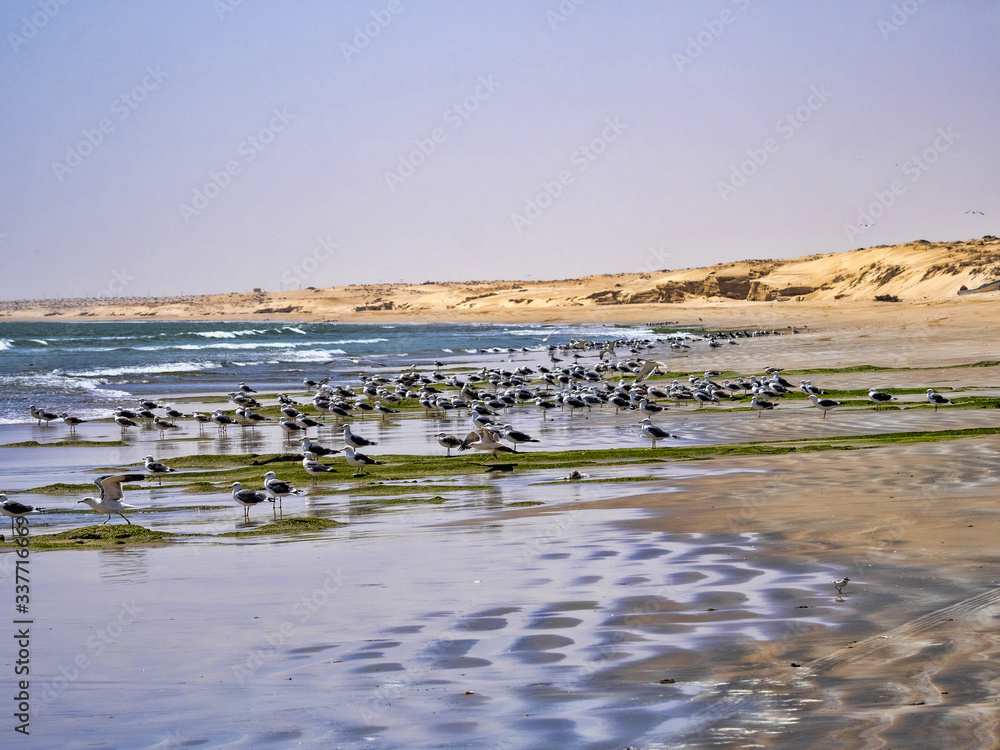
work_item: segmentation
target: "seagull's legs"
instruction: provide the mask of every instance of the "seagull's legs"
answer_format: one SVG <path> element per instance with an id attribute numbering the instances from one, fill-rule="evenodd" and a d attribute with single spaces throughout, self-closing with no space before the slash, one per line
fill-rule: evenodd
<path id="1" fill-rule="evenodd" d="M 131 525 L 131 523 L 128 518 L 123 515 L 124 514 L 119 513 L 120 516 L 125 520 L 126 520 L 127 524 Z M 110 515 L 109 518 L 110 520 Z"/>
<path id="2" fill-rule="evenodd" d="M 109 514 L 105 522 L 103 522 L 99 525 L 104 525 L 109 521 L 111 520 L 111 515 Z"/>

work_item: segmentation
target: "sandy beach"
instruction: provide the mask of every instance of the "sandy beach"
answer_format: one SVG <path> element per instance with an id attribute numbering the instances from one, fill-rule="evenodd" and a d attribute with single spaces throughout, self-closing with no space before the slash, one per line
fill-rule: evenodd
<path id="1" fill-rule="evenodd" d="M 181 470 L 128 493 L 134 525 L 183 536 L 165 544 L 32 552 L 32 732 L 31 747 L 643 748 L 689 747 L 990 748 L 998 744 L 998 514 L 996 500 L 1000 383 L 991 294 L 974 298 L 903 301 L 712 301 L 600 308 L 634 321 L 680 321 L 703 329 L 768 328 L 783 332 L 715 350 L 701 342 L 669 365 L 683 373 L 759 374 L 769 364 L 837 393 L 876 387 L 901 393 L 891 410 L 878 410 L 858 396 L 825 418 L 802 397 L 758 416 L 745 401 L 706 407 L 672 404 L 655 420 L 682 438 L 651 451 L 631 415 L 604 407 L 575 415 L 515 406 L 505 418 L 539 437 L 512 473 L 485 473 L 467 462 L 492 463 L 490 455 L 456 459 L 446 473 L 406 474 L 414 459 L 443 455 L 434 433 L 467 430 L 465 413 L 428 416 L 421 410 L 351 423 L 380 444 L 370 452 L 385 461 L 368 479 L 353 479 L 342 457 L 327 460 L 339 472 L 313 489 L 296 463 L 273 464 L 307 491 L 283 501 L 283 516 L 338 520 L 340 527 L 305 533 L 222 538 L 224 532 L 253 530 L 274 519 L 269 508 L 252 508 L 249 527 L 229 495 L 227 475 L 247 457 L 296 452 L 274 426 L 220 435 L 187 422 L 177 436 L 136 429 L 118 446 L 43 447 L 66 437 L 64 426 L 1 425 L 0 444 L 36 441 L 44 446 L 1 448 L 7 494 L 51 511 L 28 518 L 33 538 L 104 520 L 74 502 L 85 493 L 47 494 L 45 484 L 87 484 L 97 473 L 137 467 L 148 452 Z M 546 363 L 541 353 L 502 353 L 480 358 L 497 368 Z M 99 421 L 79 426 L 79 440 L 117 441 L 117 424 Z M 922 393 L 931 386 L 961 403 L 934 411 Z M 557 308 L 548 320 L 593 324 L 590 313 Z M 12 599 L 13 550 L 7 546 L 0 560 Z M 188 398 L 189 408 L 220 406 L 224 394 Z M 213 455 L 233 455 L 232 466 L 198 464 Z M 574 466 L 589 476 L 580 483 L 560 480 Z M 846 575 L 852 579 L 840 597 L 831 582 Z M 319 441 L 332 443 L 332 428 L 320 427 Z"/>

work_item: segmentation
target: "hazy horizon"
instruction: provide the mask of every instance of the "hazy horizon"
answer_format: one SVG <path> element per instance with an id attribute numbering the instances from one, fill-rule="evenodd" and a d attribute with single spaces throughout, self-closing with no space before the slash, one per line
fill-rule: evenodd
<path id="1" fill-rule="evenodd" d="M 273 4 L 246 0 L 182 0 L 174 3 L 17 0 L 0 6 L 4 138 L 0 252 L 9 270 L 0 281 L 0 298 L 161 296 L 396 282 L 563 279 L 596 274 L 686 268 L 754 258 L 786 258 L 914 241 L 958 241 L 1000 233 L 997 218 L 998 97 L 1000 4 L 983 0 L 939 4 L 916 1 L 783 4 L 758 0 L 609 3 L 597 0 L 485 3 L 383 1 Z"/>

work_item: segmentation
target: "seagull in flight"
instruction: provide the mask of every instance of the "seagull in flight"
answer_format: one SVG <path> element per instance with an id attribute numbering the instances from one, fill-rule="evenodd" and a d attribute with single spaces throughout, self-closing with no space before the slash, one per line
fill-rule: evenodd
<path id="1" fill-rule="evenodd" d="M 122 513 L 123 509 L 136 507 L 122 502 L 124 494 L 121 486 L 124 482 L 133 481 L 140 481 L 146 479 L 145 474 L 128 473 L 130 474 L 108 475 L 100 477 L 94 482 L 100 491 L 100 497 L 96 499 L 92 497 L 85 497 L 77 502 L 86 504 L 96 511 L 107 514 L 108 518 L 99 525 L 103 525 L 110 521 L 113 514 L 121 515 L 126 522 L 131 525 L 130 521 Z"/>

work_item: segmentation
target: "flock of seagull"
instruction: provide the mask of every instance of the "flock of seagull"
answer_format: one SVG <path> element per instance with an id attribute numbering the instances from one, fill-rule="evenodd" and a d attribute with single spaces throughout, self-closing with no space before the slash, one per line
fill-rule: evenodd
<path id="1" fill-rule="evenodd" d="M 670 384 L 646 382 L 652 375 L 669 370 L 666 363 L 640 356 L 655 343 L 649 339 L 575 343 L 549 349 L 552 366 L 520 367 L 512 370 L 484 366 L 464 380 L 459 375 L 441 373 L 441 361 L 432 372 L 418 372 L 415 365 L 394 376 L 362 374 L 360 388 L 329 383 L 330 379 L 302 381 L 318 420 L 296 408 L 303 405 L 284 393 L 277 393 L 278 423 L 287 443 L 302 442 L 302 467 L 315 483 L 336 469 L 320 460 L 340 453 L 360 477 L 367 467 L 382 463 L 359 451 L 378 443 L 355 433 L 347 420 L 377 414 L 382 420 L 401 411 L 395 407 L 410 399 L 418 402 L 428 416 L 467 412 L 472 426 L 464 437 L 441 431 L 434 437 L 449 457 L 456 451 L 476 450 L 498 458 L 499 454 L 516 454 L 520 445 L 541 442 L 501 418 L 513 407 L 534 405 L 544 415 L 555 409 L 567 410 L 571 419 L 577 411 L 613 406 L 615 413 L 637 411 L 642 417 L 636 425 L 654 449 L 659 441 L 680 438 L 652 421 L 668 408 L 665 402 L 717 405 L 725 400 L 751 395 L 750 406 L 760 414 L 774 409 L 782 397 L 796 390 L 806 395 L 824 417 L 842 405 L 805 379 L 796 386 L 781 376 L 781 368 L 765 367 L 763 375 L 715 381 L 722 373 L 710 370 L 683 383 L 675 378 Z M 201 432 L 206 424 L 215 424 L 221 435 L 232 425 L 250 429 L 276 420 L 253 411 L 263 407 L 254 388 L 242 382 L 227 395 L 234 408 L 231 416 L 222 407 L 210 413 L 187 414 L 154 401 L 142 400 L 133 408 L 117 407 L 113 417 L 124 437 L 130 428 L 146 425 L 163 433 L 179 428 L 179 419 L 195 419 Z M 126 473 L 99 477 L 95 482 L 100 494 L 77 501 L 107 515 L 103 526 L 116 514 L 131 523 L 122 511 L 133 507 L 123 502 L 123 483 L 158 478 L 175 470 L 149 455 L 144 458 L 145 473 Z M 283 497 L 304 493 L 269 471 L 263 478 L 263 490 L 244 488 L 240 482 L 231 483 L 231 495 L 249 521 L 249 509 L 268 501 L 280 506 Z M 31 405 L 30 412 L 40 426 L 60 418 L 72 432 L 86 420 Z M 342 434 L 343 448 L 328 448 L 309 438 L 308 429 L 331 426 Z M 13 520 L 39 510 L 1 495 L 0 511 Z M 871 387 L 867 396 L 877 407 L 898 400 L 892 395 Z M 952 404 L 950 400 L 928 388 L 927 401 L 935 407 Z M 590 367 L 580 363 L 581 357 L 597 352 L 599 358 Z M 573 365 L 558 366 L 560 353 L 574 357 Z M 516 464 L 493 464 L 487 470 L 508 470 Z M 622 359 L 616 356 L 618 348 L 626 347 L 632 356 Z M 573 471 L 563 479 L 576 480 L 587 476 Z M 671 340 L 670 347 L 687 345 Z"/>

